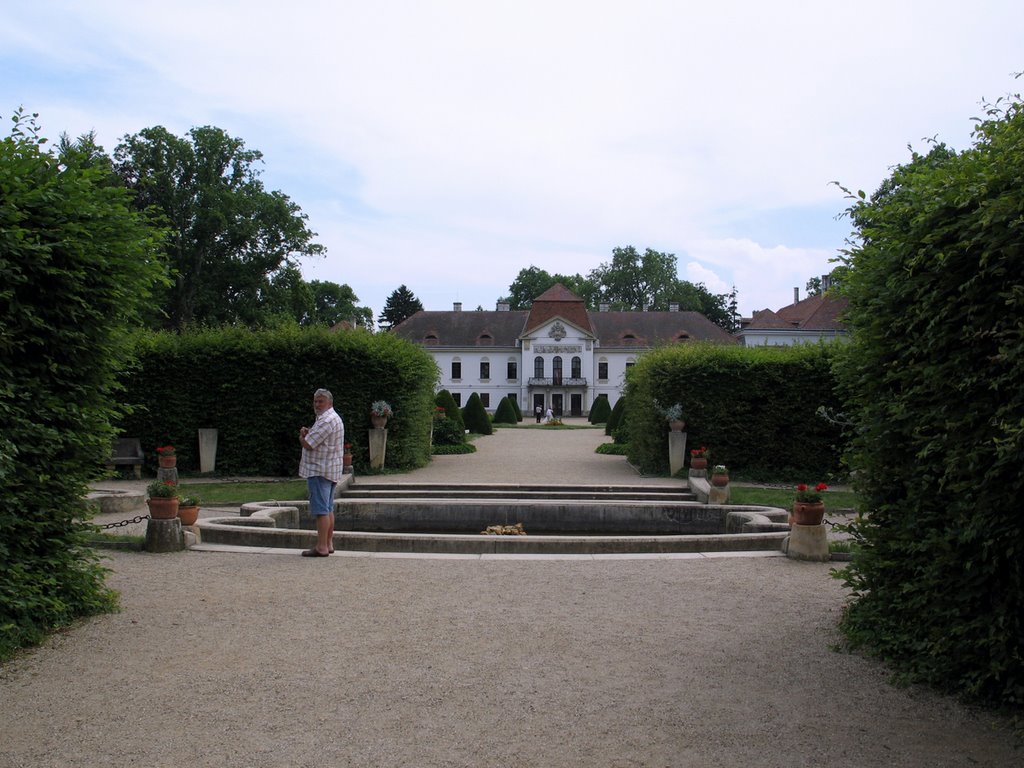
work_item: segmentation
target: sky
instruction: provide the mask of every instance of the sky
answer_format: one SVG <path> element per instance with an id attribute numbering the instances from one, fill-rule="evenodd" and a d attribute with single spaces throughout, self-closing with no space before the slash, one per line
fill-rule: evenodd
<path id="1" fill-rule="evenodd" d="M 852 233 L 841 186 L 870 193 L 900 164 L 935 140 L 966 150 L 982 104 L 1022 89 L 1014 73 L 1024 71 L 1024 4 L 1018 0 L 863 0 L 859 2 L 629 0 L 336 0 L 328 1 L 142 0 L 0 2 L 0 108 L 8 119 L 19 106 L 34 114 L 51 141 L 92 131 L 110 154 L 124 136 L 158 124 L 183 137 L 192 126 L 215 125 L 263 153 L 262 182 L 298 203 L 327 256 L 301 261 L 304 278 L 348 284 L 377 317 L 392 291 L 405 284 L 428 310 L 494 308 L 523 267 L 583 276 L 612 258 L 613 248 L 629 246 L 675 254 L 680 277 L 722 294 L 736 288 L 740 314 L 787 306 L 810 278 L 828 273 Z"/>

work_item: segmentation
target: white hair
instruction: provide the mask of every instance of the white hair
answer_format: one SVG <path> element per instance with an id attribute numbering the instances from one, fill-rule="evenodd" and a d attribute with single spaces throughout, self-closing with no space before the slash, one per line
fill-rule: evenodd
<path id="1" fill-rule="evenodd" d="M 314 393 L 314 398 L 319 396 L 323 396 L 327 398 L 333 404 L 333 397 L 332 393 L 328 390 L 323 388 L 318 388 Z"/>

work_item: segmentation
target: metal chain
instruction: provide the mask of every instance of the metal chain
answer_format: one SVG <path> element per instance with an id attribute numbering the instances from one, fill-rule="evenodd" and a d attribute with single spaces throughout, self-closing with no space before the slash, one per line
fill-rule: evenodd
<path id="1" fill-rule="evenodd" d="M 128 519 L 121 521 L 98 526 L 100 529 L 107 529 L 126 526 L 139 523 L 145 520 L 150 519 L 151 515 L 147 514 L 138 516 L 132 519 Z"/>

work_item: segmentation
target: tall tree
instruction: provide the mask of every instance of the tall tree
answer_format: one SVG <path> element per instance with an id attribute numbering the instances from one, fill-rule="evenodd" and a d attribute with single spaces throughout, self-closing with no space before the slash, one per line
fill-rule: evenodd
<path id="1" fill-rule="evenodd" d="M 177 329 L 194 322 L 259 322 L 276 289 L 295 285 L 287 274 L 275 287 L 275 278 L 297 264 L 298 257 L 321 255 L 325 249 L 314 242 L 301 209 L 280 191 L 266 192 L 256 167 L 263 157 L 259 151 L 247 149 L 242 141 L 213 126 L 191 128 L 187 138 L 178 138 L 159 125 L 125 137 L 115 150 L 114 167 L 126 186 L 135 191 L 135 208 L 159 213 L 159 219 L 172 229 L 167 254 L 176 279 L 166 295 L 166 326 Z"/>
<path id="2" fill-rule="evenodd" d="M 699 312 L 730 333 L 738 329 L 738 316 L 735 287 L 728 294 L 712 294 L 703 283 L 695 284 L 677 277 L 677 260 L 674 254 L 658 252 L 648 248 L 642 255 L 632 246 L 614 248 L 612 262 L 602 264 L 587 276 L 596 287 L 597 301 L 609 303 L 612 309 L 625 310 L 649 308 L 658 311 L 666 311 L 673 302 L 682 310 Z"/>
<path id="3" fill-rule="evenodd" d="M 532 265 L 528 268 L 522 269 L 509 287 L 508 301 L 512 310 L 522 310 L 529 309 L 533 300 L 556 284 L 560 283 L 584 300 L 588 307 L 597 308 L 592 302 L 598 288 L 589 279 L 577 274 L 571 276 L 560 274 L 551 274 L 540 268 Z"/>
<path id="4" fill-rule="evenodd" d="M 308 283 L 312 296 L 312 311 L 299 321 L 304 325 L 325 325 L 332 326 L 341 321 L 348 321 L 354 325 L 369 329 L 373 327 L 373 315 L 371 307 L 361 307 L 357 305 L 358 297 L 350 286 L 327 281 L 314 281 Z"/>
<path id="5" fill-rule="evenodd" d="M 382 330 L 388 330 L 419 311 L 423 311 L 423 306 L 420 300 L 403 284 L 389 295 L 384 308 L 378 319 L 378 323 Z"/>

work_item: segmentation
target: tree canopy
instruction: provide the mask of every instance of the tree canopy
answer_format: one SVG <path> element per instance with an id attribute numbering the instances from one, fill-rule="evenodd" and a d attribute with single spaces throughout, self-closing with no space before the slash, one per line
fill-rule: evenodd
<path id="1" fill-rule="evenodd" d="M 674 254 L 658 252 L 648 248 L 642 255 L 632 245 L 613 249 L 612 261 L 601 264 L 586 276 L 553 274 L 534 266 L 521 270 L 509 288 L 510 309 L 528 309 L 536 297 L 559 282 L 584 300 L 588 309 L 595 310 L 604 302 L 614 310 L 640 310 L 646 308 L 657 311 L 667 311 L 670 304 L 678 304 L 680 310 L 700 312 L 729 333 L 738 329 L 738 316 L 735 287 L 729 294 L 713 294 L 702 284 L 695 284 L 678 278 L 677 260 Z"/>
<path id="2" fill-rule="evenodd" d="M 389 295 L 384 308 L 378 319 L 378 323 L 382 329 L 389 329 L 400 323 L 417 312 L 422 311 L 423 306 L 420 300 L 403 284 Z"/>

